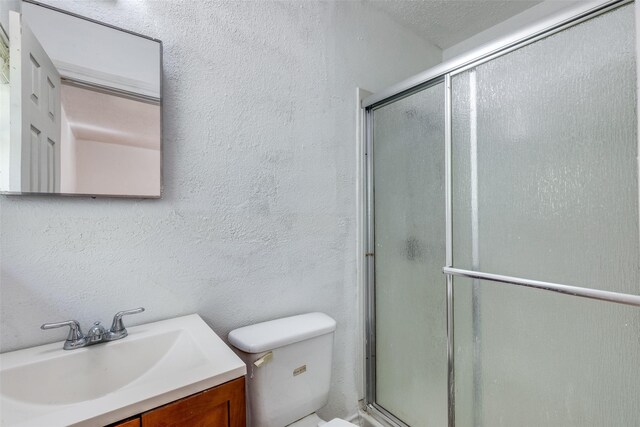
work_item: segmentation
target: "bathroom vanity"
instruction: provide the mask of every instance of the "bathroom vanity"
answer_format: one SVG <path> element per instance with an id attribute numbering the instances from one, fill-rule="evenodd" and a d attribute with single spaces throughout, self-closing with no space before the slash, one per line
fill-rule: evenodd
<path id="1" fill-rule="evenodd" d="M 78 426 L 106 426 L 215 425 L 245 426 L 244 376 L 247 366 L 211 329 L 197 314 L 127 328 L 128 336 L 123 339 L 65 351 L 61 342 L 0 354 L 0 427 Z"/>
<path id="2" fill-rule="evenodd" d="M 194 425 L 215 426 L 246 427 L 245 404 L 245 382 L 243 377 L 229 382 L 143 413 L 136 416 L 111 425 L 110 427 L 139 427 L 164 426 L 168 425 L 175 426 L 190 426 Z"/>

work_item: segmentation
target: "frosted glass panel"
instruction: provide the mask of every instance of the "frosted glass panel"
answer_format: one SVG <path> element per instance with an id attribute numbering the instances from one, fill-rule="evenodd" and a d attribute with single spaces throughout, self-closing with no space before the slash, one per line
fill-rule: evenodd
<path id="1" fill-rule="evenodd" d="M 634 7 L 629 4 L 452 77 L 454 263 L 456 267 L 635 294 L 640 293 L 639 263 L 636 87 Z"/>
<path id="2" fill-rule="evenodd" d="M 636 427 L 640 421 L 640 312 L 638 308 L 485 281 L 479 283 L 474 293 L 470 279 L 454 278 L 455 324 L 456 425 L 480 427 L 557 427 Z M 476 307 L 472 307 L 471 300 L 477 301 Z"/>
<path id="3" fill-rule="evenodd" d="M 445 279 L 441 270 L 445 260 L 444 159 L 444 84 L 439 84 L 374 111 L 375 264 L 376 324 L 376 402 L 409 425 L 416 426 L 446 426 L 447 408 L 447 377 L 445 307 Z"/>

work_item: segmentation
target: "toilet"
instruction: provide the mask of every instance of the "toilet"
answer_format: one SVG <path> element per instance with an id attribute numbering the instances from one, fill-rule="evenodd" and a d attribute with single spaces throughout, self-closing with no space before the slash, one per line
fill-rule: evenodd
<path id="1" fill-rule="evenodd" d="M 316 312 L 269 321 L 244 327 L 231 331 L 228 336 L 229 343 L 235 347 L 238 353 L 247 365 L 247 385 L 248 425 L 254 427 L 356 427 L 356 425 L 338 418 L 325 422 L 315 412 L 327 403 L 330 388 L 334 331 L 336 327 L 336 321 L 325 314 Z"/>

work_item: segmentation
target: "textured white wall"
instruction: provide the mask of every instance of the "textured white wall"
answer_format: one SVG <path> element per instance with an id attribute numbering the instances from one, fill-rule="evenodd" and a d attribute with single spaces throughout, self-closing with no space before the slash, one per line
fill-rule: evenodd
<path id="1" fill-rule="evenodd" d="M 546 0 L 489 28 L 442 51 L 443 57 L 445 61 L 462 54 L 507 35 L 516 32 L 526 26 L 530 25 L 535 22 L 543 20 L 551 16 L 571 9 L 583 3 L 588 3 L 584 0 Z M 606 0 L 588 0 L 595 6 Z"/>
<path id="2" fill-rule="evenodd" d="M 107 323 L 117 310 L 145 305 L 147 312 L 127 319 L 130 325 L 197 312 L 223 337 L 233 328 L 264 320 L 316 310 L 326 312 L 337 320 L 333 389 L 325 415 L 343 416 L 356 412 L 357 384 L 357 307 L 355 239 L 356 212 L 355 181 L 355 86 L 375 91 L 434 65 L 441 59 L 441 52 L 364 2 L 275 2 L 83 1 L 64 0 L 51 3 L 71 11 L 158 38 L 164 41 L 164 198 L 160 200 L 100 199 L 51 197 L 0 197 L 1 265 L 1 351 L 64 340 L 65 331 L 40 331 L 40 323 L 75 318 L 86 328 L 96 319 Z"/>

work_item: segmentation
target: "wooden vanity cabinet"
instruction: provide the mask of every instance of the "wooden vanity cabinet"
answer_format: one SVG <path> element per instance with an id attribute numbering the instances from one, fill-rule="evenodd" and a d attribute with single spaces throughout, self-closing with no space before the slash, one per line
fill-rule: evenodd
<path id="1" fill-rule="evenodd" d="M 243 377 L 223 384 L 140 414 L 140 416 L 112 425 L 112 427 L 240 427 L 246 427 L 245 398 L 245 381 Z"/>
<path id="2" fill-rule="evenodd" d="M 125 421 L 119 422 L 108 427 L 140 427 L 141 425 L 140 417 L 138 415 L 138 417 Z"/>

